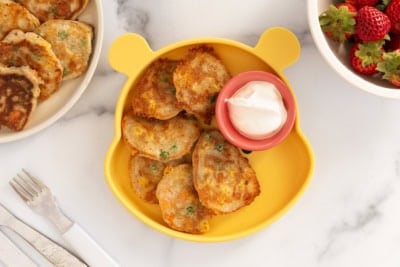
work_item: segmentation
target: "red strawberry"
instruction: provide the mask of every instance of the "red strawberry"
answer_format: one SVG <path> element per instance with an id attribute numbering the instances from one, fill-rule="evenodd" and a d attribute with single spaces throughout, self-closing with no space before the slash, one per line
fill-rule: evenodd
<path id="1" fill-rule="evenodd" d="M 356 17 L 356 22 L 355 31 L 359 39 L 366 42 L 377 41 L 383 39 L 390 29 L 391 23 L 387 15 L 380 11 L 374 7 L 369 6 L 365 6 L 358 10 Z"/>
<path id="2" fill-rule="evenodd" d="M 347 8 L 350 13 L 356 13 L 357 11 L 356 7 L 353 5 L 349 3 L 347 3 L 343 2 L 345 3 L 340 3 L 335 5 L 335 7 L 339 9 L 339 8 L 343 7 Z"/>
<path id="3" fill-rule="evenodd" d="M 379 2 L 379 0 L 357 0 L 357 4 L 355 6 L 359 9 L 365 6 L 376 6 Z"/>
<path id="4" fill-rule="evenodd" d="M 343 2 L 351 4 L 358 9 L 364 6 L 376 6 L 379 2 L 379 0 L 346 0 Z"/>
<path id="5" fill-rule="evenodd" d="M 391 32 L 398 34 L 400 34 L 400 0 L 391 0 L 387 7 L 385 12 L 391 22 Z"/>
<path id="6" fill-rule="evenodd" d="M 382 47 L 384 43 L 383 39 L 382 41 L 361 43 L 355 43 L 352 47 L 350 54 L 350 61 L 353 68 L 356 72 L 366 75 L 373 75 L 379 72 L 376 69 L 378 63 L 382 60 L 382 56 L 384 51 Z"/>
<path id="7" fill-rule="evenodd" d="M 356 12 L 356 8 L 350 4 L 344 3 L 336 5 L 330 5 L 329 10 L 322 13 L 319 17 L 319 21 L 321 28 L 326 35 L 332 39 L 339 42 L 343 42 L 349 39 L 354 33 L 355 18 Z"/>
<path id="8" fill-rule="evenodd" d="M 398 87 L 400 87 L 400 50 L 396 50 L 391 52 L 385 53 L 383 55 L 383 59 L 377 66 L 377 70 L 383 73 L 383 79 L 385 79 L 392 83 L 394 85 Z"/>
<path id="9" fill-rule="evenodd" d="M 384 47 L 386 51 L 393 51 L 399 49 L 400 49 L 400 34 L 390 34 L 390 40 L 388 41 L 386 41 L 386 43 Z"/>
<path id="10" fill-rule="evenodd" d="M 358 0 L 346 0 L 343 2 L 350 4 L 355 7 L 357 7 Z"/>

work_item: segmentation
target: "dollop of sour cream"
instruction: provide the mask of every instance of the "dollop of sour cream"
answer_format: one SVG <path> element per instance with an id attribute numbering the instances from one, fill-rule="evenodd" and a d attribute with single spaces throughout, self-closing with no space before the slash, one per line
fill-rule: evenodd
<path id="1" fill-rule="evenodd" d="M 257 140 L 264 139 L 272 136 L 279 131 L 287 120 L 287 112 L 281 95 L 274 84 L 264 81 L 251 81 L 246 84 L 235 92 L 230 98 L 224 99 L 227 103 L 230 120 L 237 131 L 247 138 Z"/>

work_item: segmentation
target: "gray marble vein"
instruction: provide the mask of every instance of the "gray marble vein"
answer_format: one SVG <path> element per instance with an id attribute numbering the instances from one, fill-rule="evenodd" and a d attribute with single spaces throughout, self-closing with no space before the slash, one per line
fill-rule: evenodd
<path id="1" fill-rule="evenodd" d="M 379 196 L 361 210 L 354 214 L 355 218 L 352 220 L 347 218 L 338 223 L 331 227 L 329 231 L 328 238 L 326 243 L 320 251 L 317 257 L 318 261 L 323 261 L 332 254 L 334 254 L 335 246 L 339 239 L 344 238 L 348 238 L 348 235 L 353 235 L 360 232 L 366 227 L 374 223 L 379 220 L 382 215 L 380 208 L 387 198 L 389 197 L 390 193 L 386 192 L 381 192 Z"/>
<path id="2" fill-rule="evenodd" d="M 123 0 L 116 0 L 118 6 L 117 9 L 117 13 L 118 21 L 121 26 L 125 31 L 129 32 L 133 32 L 137 33 L 141 35 L 150 43 L 150 37 L 147 31 L 147 26 L 150 20 L 149 13 L 145 10 L 132 4 L 131 1 Z"/>

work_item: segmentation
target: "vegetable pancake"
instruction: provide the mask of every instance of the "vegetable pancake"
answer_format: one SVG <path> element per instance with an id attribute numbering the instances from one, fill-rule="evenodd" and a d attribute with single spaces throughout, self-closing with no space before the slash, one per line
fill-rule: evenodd
<path id="1" fill-rule="evenodd" d="M 196 121 L 180 115 L 168 120 L 163 120 L 149 119 L 136 116 L 131 113 L 124 114 L 122 121 L 122 131 L 125 142 L 130 146 L 131 150 L 137 151 L 138 155 L 166 162 L 171 160 L 178 159 L 190 152 L 193 145 L 200 135 L 200 131 Z"/>
<path id="2" fill-rule="evenodd" d="M 32 14 L 27 9 L 21 5 L 10 0 L 0 0 L 0 40 L 9 33 L 12 29 L 19 29 L 25 32 L 29 31 L 33 31 L 34 29 L 40 25 L 39 19 Z"/>
<path id="3" fill-rule="evenodd" d="M 144 200 L 151 203 L 158 203 L 158 200 L 156 196 L 156 189 L 158 184 L 162 177 L 164 169 L 166 165 L 163 162 L 151 159 L 136 155 L 131 156 L 130 163 L 130 169 L 129 173 L 132 186 L 133 189 L 138 196 Z"/>
<path id="4" fill-rule="evenodd" d="M 35 31 L 38 34 L 51 44 L 52 49 L 63 67 L 63 78 L 64 80 L 76 78 L 85 72 L 88 68 L 90 56 L 92 52 L 92 48 L 93 30 L 91 26 L 85 23 L 71 20 L 65 20 L 56 19 L 47 21 L 39 26 Z"/>
<path id="5" fill-rule="evenodd" d="M 193 154 L 193 170 L 194 184 L 202 204 L 212 210 L 217 214 L 227 213 L 235 211 L 251 203 L 260 192 L 260 187 L 255 172 L 251 167 L 247 159 L 243 156 L 238 148 L 227 142 L 217 130 L 203 132 L 196 145 Z"/>
<path id="6" fill-rule="evenodd" d="M 193 185 L 192 166 L 188 164 L 182 164 L 175 166 L 168 166 L 164 171 L 163 177 L 157 186 L 156 195 L 159 201 L 162 216 L 165 222 L 172 228 L 180 231 L 197 234 L 206 232 L 210 228 L 209 223 L 212 213 L 200 203 L 197 193 Z"/>
<path id="7" fill-rule="evenodd" d="M 39 87 L 40 81 L 35 71 L 26 66 L 22 67 L 7 67 L 0 65 L 0 125 L 5 126 L 14 131 L 18 131 L 22 130 L 28 121 L 36 107 L 38 98 L 40 93 L 40 89 Z"/>
<path id="8" fill-rule="evenodd" d="M 201 46 L 190 50 L 187 56 L 177 67 L 173 76 L 173 80 L 176 90 L 176 96 L 180 107 L 193 114 L 202 121 L 207 124 L 210 124 L 213 115 L 214 115 L 215 103 L 220 90 L 231 77 L 227 69 L 211 47 Z"/>
<path id="9" fill-rule="evenodd" d="M 172 78 L 173 73 L 178 63 L 178 61 L 166 59 L 159 59 L 151 64 L 147 69 L 137 84 L 132 91 L 132 98 L 131 103 L 133 112 L 137 115 L 150 118 L 154 118 L 162 120 L 169 119 L 177 115 L 182 109 L 177 107 L 177 100 L 175 94 L 175 89 Z"/>
<path id="10" fill-rule="evenodd" d="M 18 0 L 18 2 L 24 6 L 32 13 L 42 22 L 52 19 L 69 19 L 73 20 L 77 18 L 84 10 L 88 4 L 89 0 Z"/>
<path id="11" fill-rule="evenodd" d="M 164 170 L 166 166 L 174 166 L 182 163 L 186 160 L 183 156 L 182 160 L 175 160 L 167 162 L 163 162 L 156 160 L 151 159 L 137 155 L 132 155 L 130 159 L 130 169 L 129 173 L 132 187 L 136 194 L 141 198 L 146 201 L 150 203 L 158 203 L 158 199 L 156 197 L 156 188 L 163 175 Z"/>
<path id="12" fill-rule="evenodd" d="M 46 99 L 60 88 L 63 70 L 62 65 L 52 50 L 50 43 L 35 33 L 31 32 L 24 33 L 22 30 L 12 30 L 0 43 L 0 64 L 12 67 L 28 66 L 37 72 L 40 78 L 43 82 L 40 86 L 40 99 L 42 100 Z"/>

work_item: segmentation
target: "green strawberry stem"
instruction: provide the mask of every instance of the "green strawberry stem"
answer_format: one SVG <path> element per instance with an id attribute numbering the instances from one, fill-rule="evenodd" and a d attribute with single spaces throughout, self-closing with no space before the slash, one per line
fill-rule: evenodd
<path id="1" fill-rule="evenodd" d="M 383 50 L 382 48 L 384 44 L 384 40 L 380 40 L 382 41 L 370 42 L 366 42 L 358 44 L 358 49 L 355 53 L 356 56 L 361 59 L 362 66 L 365 67 L 371 64 L 377 63 L 381 61 L 382 60 Z"/>
<path id="2" fill-rule="evenodd" d="M 329 10 L 322 13 L 319 17 L 319 22 L 322 30 L 334 40 L 339 42 L 343 42 L 347 40 L 354 32 L 356 22 L 354 17 L 356 13 L 349 11 L 348 7 L 344 6 L 340 6 L 339 8 L 334 5 L 330 5 Z"/>
<path id="3" fill-rule="evenodd" d="M 382 78 L 387 80 L 391 82 L 393 84 L 400 87 L 400 50 L 396 50 L 396 51 L 384 53 L 383 56 L 383 60 L 377 64 L 377 70 L 383 73 L 383 77 Z"/>

